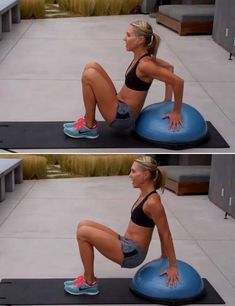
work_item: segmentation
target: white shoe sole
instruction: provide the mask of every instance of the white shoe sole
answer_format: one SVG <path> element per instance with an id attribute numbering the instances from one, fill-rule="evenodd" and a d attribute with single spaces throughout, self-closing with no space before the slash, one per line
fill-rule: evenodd
<path id="1" fill-rule="evenodd" d="M 64 289 L 66 292 L 72 295 L 95 295 L 99 294 L 99 291 L 95 292 L 96 293 L 88 292 L 84 292 L 86 291 L 79 293 L 80 292 L 77 293 L 71 292 L 65 289 Z"/>
<path id="2" fill-rule="evenodd" d="M 72 136 L 68 134 L 64 131 L 64 134 L 71 138 L 78 139 L 86 138 L 89 139 L 95 139 L 99 137 L 99 135 L 95 136 L 87 136 L 83 135 L 79 136 Z"/>

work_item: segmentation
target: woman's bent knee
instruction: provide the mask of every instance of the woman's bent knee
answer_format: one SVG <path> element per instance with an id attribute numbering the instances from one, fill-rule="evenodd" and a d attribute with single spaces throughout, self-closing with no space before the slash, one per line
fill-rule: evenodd
<path id="1" fill-rule="evenodd" d="M 79 222 L 77 226 L 77 231 L 80 227 L 84 226 L 91 225 L 89 224 L 93 221 L 87 220 L 83 220 Z"/>
<path id="2" fill-rule="evenodd" d="M 89 82 L 97 78 L 97 70 L 95 68 L 91 67 L 83 71 L 82 78 L 82 82 Z"/>
<path id="3" fill-rule="evenodd" d="M 97 70 L 99 70 L 101 67 L 101 65 L 96 62 L 89 62 L 91 63 L 87 63 L 84 68 L 84 72 L 85 71 L 91 68 Z"/>
<path id="4" fill-rule="evenodd" d="M 85 239 L 89 236 L 90 228 L 88 225 L 84 224 L 79 226 L 78 225 L 77 234 L 77 239 L 80 240 L 85 240 L 83 239 L 87 240 Z"/>

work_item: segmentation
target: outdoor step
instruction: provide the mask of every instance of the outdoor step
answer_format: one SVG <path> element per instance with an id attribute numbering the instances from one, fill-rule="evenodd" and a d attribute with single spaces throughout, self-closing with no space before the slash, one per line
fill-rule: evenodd
<path id="1" fill-rule="evenodd" d="M 67 173 L 63 173 L 59 174 L 49 174 L 48 173 L 47 178 L 60 178 L 60 177 L 64 178 L 68 177 L 69 179 L 71 176 L 71 175 Z"/>
<path id="2" fill-rule="evenodd" d="M 45 17 L 48 18 L 67 17 L 71 16 L 70 15 L 70 13 L 60 8 L 58 4 L 46 4 L 45 7 L 46 13 Z"/>
<path id="3" fill-rule="evenodd" d="M 70 15 L 65 13 L 59 13 L 55 14 L 46 14 L 45 16 L 48 18 L 65 17 L 70 17 Z"/>

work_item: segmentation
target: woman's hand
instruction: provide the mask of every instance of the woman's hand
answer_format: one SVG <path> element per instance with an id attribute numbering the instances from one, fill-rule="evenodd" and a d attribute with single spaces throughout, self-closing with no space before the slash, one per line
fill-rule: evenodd
<path id="1" fill-rule="evenodd" d="M 180 113 L 176 112 L 173 111 L 173 112 L 165 114 L 162 118 L 163 119 L 169 118 L 170 122 L 169 123 L 169 128 L 173 130 L 173 131 L 178 130 L 183 127 L 183 124 L 181 120 L 181 116 Z"/>
<path id="2" fill-rule="evenodd" d="M 177 267 L 169 267 L 169 268 L 160 273 L 160 277 L 161 276 L 166 274 L 167 275 L 167 279 L 166 284 L 171 287 L 176 287 L 178 281 L 179 282 L 180 282 L 179 275 Z"/>

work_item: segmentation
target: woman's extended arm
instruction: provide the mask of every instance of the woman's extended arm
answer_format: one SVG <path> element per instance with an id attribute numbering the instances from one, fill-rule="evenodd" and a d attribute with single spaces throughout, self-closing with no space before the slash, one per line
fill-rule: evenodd
<path id="1" fill-rule="evenodd" d="M 154 198 L 149 199 L 145 206 L 144 210 L 146 214 L 150 216 L 152 218 L 156 225 L 159 233 L 163 251 L 165 251 L 167 257 L 169 261 L 169 268 L 164 271 L 162 271 L 161 275 L 166 274 L 167 274 L 168 278 L 167 281 L 171 286 L 175 286 L 179 278 L 174 247 L 172 238 L 164 208 L 161 202 L 159 197 L 158 199 Z"/>
<path id="2" fill-rule="evenodd" d="M 167 83 L 165 83 L 165 96 L 164 100 L 165 102 L 172 101 L 173 89 L 171 85 Z M 158 58 L 156 58 L 155 61 L 158 66 L 159 64 L 159 66 L 167 69 L 173 73 L 174 73 L 174 66 L 163 60 Z"/>
<path id="3" fill-rule="evenodd" d="M 162 67 L 158 65 L 153 61 L 151 60 L 147 60 L 149 61 L 141 61 L 138 67 L 140 72 L 143 76 L 150 77 L 153 79 L 156 79 L 161 81 L 172 86 L 174 94 L 174 107 L 172 112 L 165 115 L 163 118 L 169 118 L 170 122 L 169 126 L 174 129 L 180 127 L 178 126 L 182 126 L 181 117 L 181 108 L 183 96 L 184 80 L 179 77 L 166 68 Z"/>

